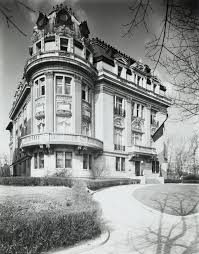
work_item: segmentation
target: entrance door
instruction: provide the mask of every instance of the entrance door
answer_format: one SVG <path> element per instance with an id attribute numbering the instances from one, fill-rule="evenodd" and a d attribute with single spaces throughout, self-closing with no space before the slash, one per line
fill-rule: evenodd
<path id="1" fill-rule="evenodd" d="M 135 161 L 135 174 L 136 176 L 140 176 L 141 175 L 140 172 L 140 161 Z"/>

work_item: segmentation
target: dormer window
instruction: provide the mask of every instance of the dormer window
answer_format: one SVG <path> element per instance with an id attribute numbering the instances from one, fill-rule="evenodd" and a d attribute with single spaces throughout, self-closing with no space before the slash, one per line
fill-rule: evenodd
<path id="1" fill-rule="evenodd" d="M 60 38 L 60 50 L 67 51 L 68 51 L 68 46 L 69 40 L 65 38 Z"/>
<path id="2" fill-rule="evenodd" d="M 118 66 L 117 74 L 120 78 L 121 77 L 122 69 L 122 67 L 120 66 Z"/>

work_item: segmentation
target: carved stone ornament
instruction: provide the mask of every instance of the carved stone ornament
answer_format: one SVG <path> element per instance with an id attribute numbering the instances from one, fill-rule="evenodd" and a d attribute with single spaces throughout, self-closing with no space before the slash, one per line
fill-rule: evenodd
<path id="1" fill-rule="evenodd" d="M 114 119 L 114 126 L 121 128 L 125 128 L 124 123 L 124 118 L 123 117 L 115 116 Z"/>
<path id="2" fill-rule="evenodd" d="M 139 131 L 139 132 L 143 132 L 144 123 L 144 119 L 143 119 L 139 117 L 136 117 L 132 119 L 132 123 L 131 124 L 132 130 Z"/>

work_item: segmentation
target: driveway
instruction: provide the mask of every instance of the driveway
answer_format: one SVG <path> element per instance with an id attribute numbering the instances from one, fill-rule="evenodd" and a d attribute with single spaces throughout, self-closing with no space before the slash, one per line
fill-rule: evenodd
<path id="1" fill-rule="evenodd" d="M 131 186 L 121 186 L 109 188 L 95 193 L 94 197 L 100 204 L 102 209 L 105 222 L 110 231 L 110 238 L 106 243 L 100 246 L 96 247 L 89 251 L 88 250 L 84 253 L 91 254 L 132 254 L 136 253 L 151 254 L 184 254 L 199 253 L 199 215 L 184 217 L 176 216 L 160 213 L 144 206 L 138 201 L 134 199 L 132 194 L 135 188 L 145 188 L 142 186 L 129 185 Z"/>

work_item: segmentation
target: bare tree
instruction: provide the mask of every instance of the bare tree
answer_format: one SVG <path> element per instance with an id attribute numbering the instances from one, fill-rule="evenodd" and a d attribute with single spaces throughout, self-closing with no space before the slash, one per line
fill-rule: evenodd
<path id="1" fill-rule="evenodd" d="M 23 30 L 17 23 L 14 19 L 13 15 L 12 11 L 13 12 L 12 8 L 7 7 L 7 4 L 5 3 L 0 3 L 0 13 L 5 19 L 6 24 L 7 22 L 8 29 L 11 26 L 13 26 L 18 32 L 24 36 L 26 36 L 26 34 Z M 15 5 L 18 9 L 20 6 L 22 7 L 27 11 L 32 12 L 36 12 L 35 10 L 25 3 L 23 2 L 25 1 L 16 0 L 12 0 L 12 5 Z"/>
<path id="2" fill-rule="evenodd" d="M 162 6 L 162 25 L 159 33 L 154 35 L 154 38 L 150 42 L 146 44 L 147 55 L 154 63 L 154 73 L 157 67 L 161 68 L 162 67 L 167 71 L 170 76 L 170 81 L 176 89 L 177 94 L 174 98 L 175 103 L 182 111 L 184 118 L 196 116 L 199 114 L 199 64 L 198 56 L 199 34 L 199 18 L 197 15 L 198 6 L 197 5 L 197 1 L 191 0 L 163 0 L 159 2 Z M 155 8 L 150 4 L 149 0 L 140 0 L 134 1 L 130 9 L 132 17 L 129 23 L 125 25 L 126 29 L 126 34 L 134 35 L 135 31 L 142 25 L 144 26 L 147 32 L 151 29 L 148 26 L 151 15 Z M 152 2 L 157 4 L 157 0 Z"/>

